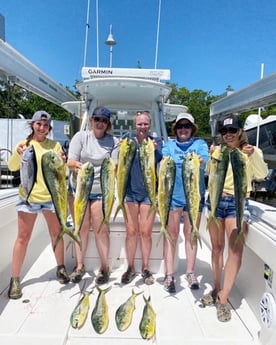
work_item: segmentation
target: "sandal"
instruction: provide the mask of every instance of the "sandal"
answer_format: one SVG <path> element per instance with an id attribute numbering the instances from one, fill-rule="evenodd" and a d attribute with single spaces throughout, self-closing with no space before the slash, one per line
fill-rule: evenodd
<path id="1" fill-rule="evenodd" d="M 135 278 L 136 274 L 134 270 L 134 269 L 129 267 L 126 272 L 122 275 L 121 279 L 121 283 L 124 284 L 128 284 Z"/>
<path id="2" fill-rule="evenodd" d="M 97 275 L 96 280 L 96 284 L 101 285 L 107 283 L 109 280 L 110 273 L 109 271 L 105 271 L 101 269 L 100 269 Z"/>
<path id="3" fill-rule="evenodd" d="M 152 285 L 154 282 L 155 281 L 153 276 L 151 272 L 149 270 L 145 269 L 146 270 L 143 270 L 142 276 L 144 283 L 148 285 Z"/>
<path id="4" fill-rule="evenodd" d="M 211 306 L 216 304 L 217 293 L 213 290 L 208 293 L 202 296 L 204 297 L 201 298 L 201 302 L 203 306 Z"/>
<path id="5" fill-rule="evenodd" d="M 230 307 L 228 303 L 226 304 L 222 304 L 220 301 L 218 295 L 217 297 L 216 303 L 217 313 L 217 319 L 221 322 L 226 322 L 231 320 L 231 312 Z"/>

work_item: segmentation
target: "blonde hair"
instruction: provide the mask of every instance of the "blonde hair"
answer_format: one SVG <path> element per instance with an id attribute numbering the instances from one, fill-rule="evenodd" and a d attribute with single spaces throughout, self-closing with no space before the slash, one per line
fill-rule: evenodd
<path id="1" fill-rule="evenodd" d="M 149 111 L 144 110 L 142 111 L 137 111 L 134 116 L 133 121 L 134 128 L 136 125 L 136 121 L 138 117 L 142 115 L 146 115 L 148 118 L 151 126 L 151 115 Z"/>

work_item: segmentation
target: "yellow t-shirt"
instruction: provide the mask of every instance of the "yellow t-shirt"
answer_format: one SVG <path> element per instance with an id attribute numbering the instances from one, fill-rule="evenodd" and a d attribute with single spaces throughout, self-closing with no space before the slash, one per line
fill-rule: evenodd
<path id="1" fill-rule="evenodd" d="M 43 154 L 49 150 L 53 150 L 59 153 L 62 153 L 62 148 L 59 142 L 54 141 L 48 138 L 46 138 L 43 142 L 39 142 L 32 140 L 29 142 L 29 146 L 33 145 L 35 152 L 37 163 L 37 179 L 32 191 L 28 200 L 29 202 L 42 203 L 51 201 L 51 196 L 44 181 L 41 165 L 41 159 Z M 21 158 L 17 151 L 18 146 L 22 144 L 26 147 L 26 140 L 21 141 L 17 144 L 15 149 L 8 161 L 8 168 L 12 171 L 16 171 L 20 170 L 20 166 Z M 24 198 L 21 194 L 20 196 Z"/>

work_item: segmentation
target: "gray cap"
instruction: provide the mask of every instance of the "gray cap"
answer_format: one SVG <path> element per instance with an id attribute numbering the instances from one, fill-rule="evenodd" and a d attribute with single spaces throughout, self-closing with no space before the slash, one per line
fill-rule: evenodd
<path id="1" fill-rule="evenodd" d="M 49 125 L 51 121 L 51 117 L 46 111 L 40 110 L 38 111 L 36 111 L 33 116 L 31 121 L 34 122 L 36 121 L 47 120 L 47 121 Z"/>

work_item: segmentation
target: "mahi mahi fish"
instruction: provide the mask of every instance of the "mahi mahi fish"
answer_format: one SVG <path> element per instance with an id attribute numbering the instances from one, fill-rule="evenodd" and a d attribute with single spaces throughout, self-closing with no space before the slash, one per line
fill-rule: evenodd
<path id="1" fill-rule="evenodd" d="M 135 309 L 135 303 L 136 297 L 142 293 L 144 292 L 142 291 L 141 291 L 137 293 L 134 292 L 134 289 L 132 289 L 132 295 L 122 304 L 119 307 L 116 311 L 115 315 L 115 319 L 118 330 L 123 331 L 127 330 L 129 327 L 132 321 L 133 314 Z"/>
<path id="2" fill-rule="evenodd" d="M 156 180 L 155 149 L 153 141 L 149 138 L 147 139 L 143 139 L 140 145 L 139 154 L 139 160 L 143 178 L 145 187 L 149 198 L 151 203 L 151 206 L 149 210 L 148 215 L 149 216 L 151 212 L 157 210 L 157 205 L 156 184 Z"/>
<path id="3" fill-rule="evenodd" d="M 30 205 L 28 201 L 30 195 L 36 182 L 37 174 L 37 162 L 35 152 L 33 145 L 29 145 L 23 153 L 21 157 L 20 166 L 20 179 L 21 183 L 19 187 L 20 195 L 23 196 L 24 194 L 24 199 L 23 203 L 25 203 L 30 206 Z"/>
<path id="4" fill-rule="evenodd" d="M 106 157 L 103 161 L 101 167 L 100 178 L 102 193 L 102 205 L 103 219 L 99 227 L 98 232 L 100 231 L 103 225 L 106 225 L 109 229 L 109 222 L 115 198 L 115 164 L 111 157 Z"/>
<path id="5" fill-rule="evenodd" d="M 186 200 L 187 206 L 187 210 L 192 229 L 190 241 L 192 246 L 195 237 L 199 240 L 201 246 L 201 241 L 199 231 L 197 224 L 200 202 L 201 197 L 200 194 L 200 160 L 198 155 L 194 152 L 188 152 L 185 156 L 183 161 L 182 168 L 182 178 Z"/>
<path id="6" fill-rule="evenodd" d="M 80 241 L 66 225 L 68 213 L 68 194 L 66 180 L 66 167 L 64 162 L 61 157 L 55 150 L 50 150 L 42 155 L 42 171 L 45 183 L 48 189 L 52 199 L 55 209 L 57 217 L 61 226 L 61 229 L 59 233 L 53 248 L 55 250 L 58 243 L 65 233 L 67 234 L 80 245 Z"/>
<path id="7" fill-rule="evenodd" d="M 78 240 L 81 247 L 81 241 L 79 233 L 83 222 L 87 206 L 89 201 L 89 197 L 93 183 L 94 177 L 94 167 L 92 163 L 86 161 L 81 167 L 78 172 L 76 180 L 76 189 L 74 197 L 74 201 L 73 205 L 74 209 L 74 235 Z"/>
<path id="8" fill-rule="evenodd" d="M 156 331 L 156 314 L 151 304 L 151 299 L 150 295 L 148 299 L 146 299 L 143 294 L 143 297 L 145 302 L 145 306 L 144 306 L 142 318 L 140 322 L 139 327 L 140 333 L 143 339 L 149 340 L 155 337 Z"/>
<path id="9" fill-rule="evenodd" d="M 94 329 L 98 334 L 102 334 L 103 333 L 107 330 L 109 323 L 109 314 L 108 307 L 105 295 L 111 288 L 111 286 L 105 289 L 100 289 L 97 285 L 96 287 L 99 293 L 97 299 L 96 303 L 91 315 L 91 319 L 92 325 Z"/>
<path id="10" fill-rule="evenodd" d="M 117 171 L 116 177 L 117 185 L 118 201 L 118 205 L 114 215 L 113 222 L 116 217 L 119 210 L 122 210 L 124 215 L 125 220 L 127 221 L 127 217 L 124 205 L 124 201 L 129 173 L 131 168 L 136 151 L 136 146 L 134 140 L 127 138 L 125 138 L 121 141 L 120 146 Z"/>
<path id="11" fill-rule="evenodd" d="M 211 209 L 207 223 L 207 229 L 213 220 L 219 229 L 220 228 L 220 224 L 216 217 L 216 213 L 219 202 L 222 195 L 225 181 L 226 174 L 228 169 L 229 161 L 229 151 L 227 146 L 223 146 L 220 155 L 218 159 L 212 158 L 210 162 L 209 182 L 208 187 L 209 192 L 210 204 Z"/>
<path id="12" fill-rule="evenodd" d="M 90 295 L 93 291 L 93 289 L 90 291 L 86 291 L 82 292 L 83 295 L 77 304 L 72 313 L 70 319 L 70 323 L 72 327 L 76 329 L 80 329 L 84 325 L 88 315 L 88 313 L 90 306 L 90 300 L 89 302 Z"/>
<path id="13" fill-rule="evenodd" d="M 158 190 L 157 194 L 158 206 L 158 211 L 160 218 L 161 225 L 160 236 L 164 235 L 171 241 L 170 235 L 167 230 L 167 226 L 170 208 L 173 190 L 174 188 L 176 169 L 174 160 L 170 156 L 164 157 L 160 163 L 158 181 Z"/>
<path id="14" fill-rule="evenodd" d="M 237 148 L 235 148 L 230 151 L 230 159 L 233 173 L 234 185 L 234 191 L 236 211 L 236 216 L 238 233 L 243 239 L 243 235 L 242 227 L 244 211 L 245 200 L 247 193 L 247 179 L 246 168 L 245 155 Z"/>

